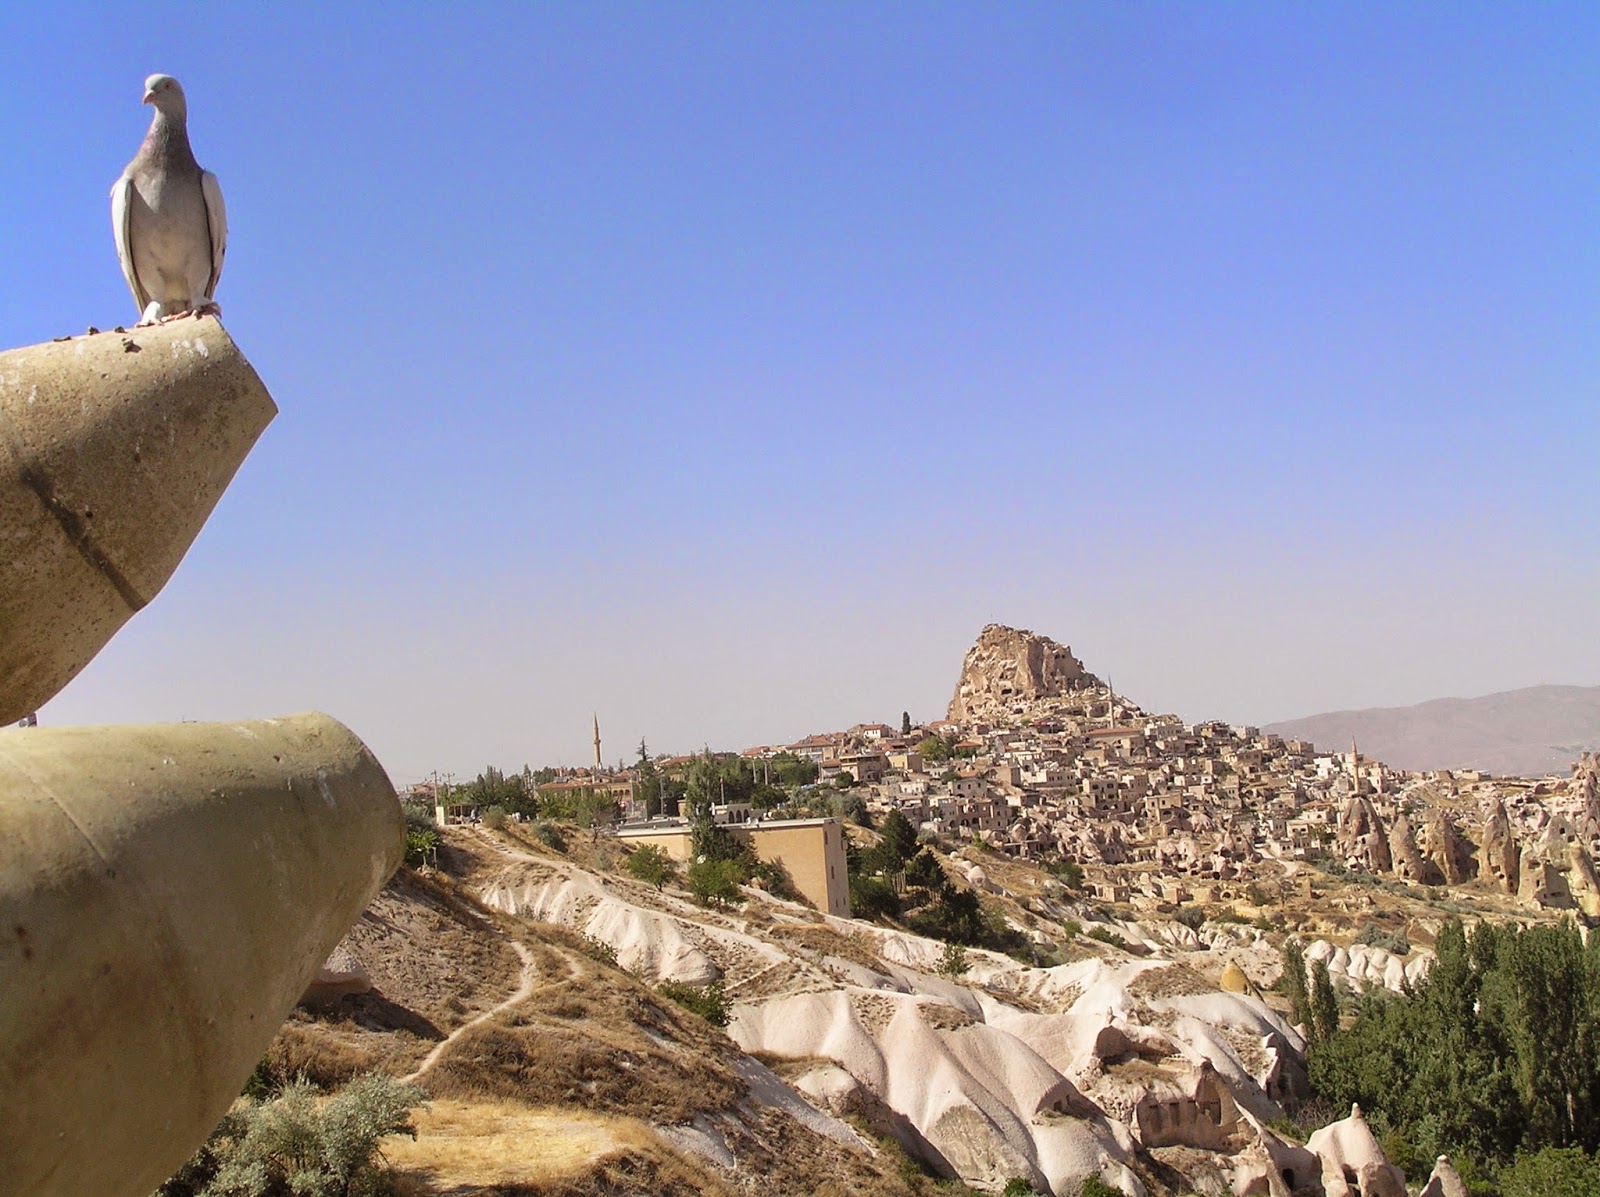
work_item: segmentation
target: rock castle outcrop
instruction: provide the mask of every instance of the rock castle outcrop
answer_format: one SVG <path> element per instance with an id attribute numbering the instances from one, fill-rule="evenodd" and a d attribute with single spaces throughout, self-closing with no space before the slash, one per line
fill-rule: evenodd
<path id="1" fill-rule="evenodd" d="M 1100 679 L 1088 672 L 1067 646 L 1028 630 L 990 623 L 964 658 L 960 678 L 948 708 L 948 719 L 959 722 L 1009 719 L 1043 700 L 1067 698 L 1104 687 Z"/>

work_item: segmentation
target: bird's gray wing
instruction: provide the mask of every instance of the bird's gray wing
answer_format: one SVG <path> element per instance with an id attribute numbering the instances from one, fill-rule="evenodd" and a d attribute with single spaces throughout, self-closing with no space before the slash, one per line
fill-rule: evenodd
<path id="1" fill-rule="evenodd" d="M 219 182 L 213 172 L 201 171 L 201 184 L 208 224 L 211 254 L 211 269 L 206 295 L 207 300 L 213 299 L 223 266 L 227 239 L 227 223 L 225 207 Z"/>
<path id="2" fill-rule="evenodd" d="M 111 191 L 112 221 L 117 253 L 123 274 L 142 314 L 150 301 L 150 297 L 141 286 L 137 277 L 131 240 L 131 218 L 134 186 L 131 176 L 125 174 L 114 185 Z"/>

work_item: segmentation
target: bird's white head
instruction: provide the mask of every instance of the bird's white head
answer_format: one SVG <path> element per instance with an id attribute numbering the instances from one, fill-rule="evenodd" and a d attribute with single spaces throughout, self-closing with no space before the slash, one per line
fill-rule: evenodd
<path id="1" fill-rule="evenodd" d="M 155 74 L 148 77 L 145 82 L 144 103 L 153 105 L 158 111 L 170 116 L 181 117 L 186 116 L 186 100 L 184 92 L 178 81 L 170 75 L 162 74 Z"/>

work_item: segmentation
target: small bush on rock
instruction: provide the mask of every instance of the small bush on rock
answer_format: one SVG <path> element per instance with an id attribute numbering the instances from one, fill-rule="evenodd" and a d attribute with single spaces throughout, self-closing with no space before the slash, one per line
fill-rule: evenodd
<path id="1" fill-rule="evenodd" d="M 708 1022 L 717 1027 L 727 1027 L 731 1017 L 731 1004 L 726 996 L 722 983 L 718 980 L 704 987 L 699 987 L 677 982 L 665 981 L 658 986 L 658 992 L 704 1018 Z"/>
<path id="2" fill-rule="evenodd" d="M 1080 1197 L 1126 1197 L 1122 1189 L 1106 1183 L 1097 1176 L 1091 1175 L 1084 1180 L 1080 1192 Z"/>

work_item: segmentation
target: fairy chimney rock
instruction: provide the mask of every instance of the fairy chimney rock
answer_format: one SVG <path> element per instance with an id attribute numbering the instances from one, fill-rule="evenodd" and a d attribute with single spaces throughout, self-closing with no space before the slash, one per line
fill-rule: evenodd
<path id="1" fill-rule="evenodd" d="M 1520 859 L 1518 846 L 1511 830 L 1508 816 L 1502 800 L 1495 798 L 1485 823 L 1481 856 L 1482 872 L 1490 878 L 1506 893 L 1515 894 L 1520 890 Z"/>
<path id="2" fill-rule="evenodd" d="M 1448 811 L 1441 809 L 1434 812 L 1424 827 L 1423 836 L 1423 848 L 1428 858 L 1438 870 L 1447 884 L 1459 885 L 1468 881 L 1476 874 L 1477 868 L 1473 847 L 1464 836 Z"/>

